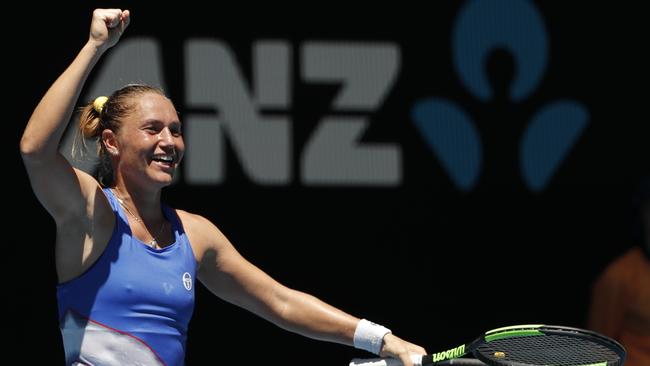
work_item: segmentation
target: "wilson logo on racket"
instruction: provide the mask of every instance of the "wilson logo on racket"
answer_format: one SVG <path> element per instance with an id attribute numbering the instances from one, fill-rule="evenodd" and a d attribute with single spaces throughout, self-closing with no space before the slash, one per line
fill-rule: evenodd
<path id="1" fill-rule="evenodd" d="M 433 361 L 436 362 L 459 357 L 463 356 L 465 353 L 465 345 L 461 345 L 461 346 L 450 349 L 449 350 L 433 354 Z"/>

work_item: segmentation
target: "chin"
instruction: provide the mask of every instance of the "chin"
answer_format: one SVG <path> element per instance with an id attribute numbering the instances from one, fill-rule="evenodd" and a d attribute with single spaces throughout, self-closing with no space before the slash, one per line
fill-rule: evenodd
<path id="1" fill-rule="evenodd" d="M 156 184 L 162 186 L 160 187 L 164 187 L 172 184 L 174 179 L 173 180 L 174 176 L 171 174 L 157 174 L 153 176 L 152 175 L 151 180 Z"/>
<path id="2" fill-rule="evenodd" d="M 166 179 L 161 179 L 160 182 L 162 185 L 167 186 L 172 184 L 173 182 L 173 176 L 168 176 L 170 177 L 166 177 Z"/>
<path id="3" fill-rule="evenodd" d="M 174 180 L 174 178 L 177 172 L 177 169 L 162 169 L 156 168 L 158 169 L 152 169 L 147 171 L 147 173 L 149 180 L 158 184 L 162 186 L 166 186 L 171 184 Z"/>

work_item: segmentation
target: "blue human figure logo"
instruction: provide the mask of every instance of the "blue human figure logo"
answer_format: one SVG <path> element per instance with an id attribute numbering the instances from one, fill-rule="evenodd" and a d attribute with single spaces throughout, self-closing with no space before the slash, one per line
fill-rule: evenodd
<path id="1" fill-rule="evenodd" d="M 452 48 L 453 66 L 463 87 L 480 102 L 487 102 L 493 99 L 494 95 L 485 70 L 486 59 L 496 49 L 506 50 L 514 59 L 515 74 L 507 94 L 508 101 L 514 104 L 526 100 L 539 86 L 543 79 L 548 61 L 548 38 L 542 17 L 536 7 L 528 1 L 518 0 L 474 0 L 466 3 L 457 16 L 452 34 Z M 416 103 L 411 110 L 412 118 L 420 133 L 449 175 L 454 184 L 463 191 L 471 191 L 479 180 L 483 163 L 483 147 L 481 137 L 470 114 L 453 101 L 442 97 L 430 97 Z M 580 102 L 559 99 L 545 103 L 531 117 L 524 131 L 519 144 L 519 165 L 524 182 L 531 191 L 542 192 L 560 166 L 588 123 L 588 111 Z"/>

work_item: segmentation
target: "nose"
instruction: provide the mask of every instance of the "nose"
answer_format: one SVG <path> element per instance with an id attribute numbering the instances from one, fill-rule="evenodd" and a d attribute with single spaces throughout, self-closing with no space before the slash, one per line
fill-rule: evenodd
<path id="1" fill-rule="evenodd" d="M 174 144 L 174 138 L 172 133 L 168 127 L 163 128 L 158 135 L 161 144 L 165 145 L 165 146 Z"/>

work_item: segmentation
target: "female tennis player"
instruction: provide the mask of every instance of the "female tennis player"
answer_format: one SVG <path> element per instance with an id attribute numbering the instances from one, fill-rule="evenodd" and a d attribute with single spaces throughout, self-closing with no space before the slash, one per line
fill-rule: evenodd
<path id="1" fill-rule="evenodd" d="M 35 195 L 56 222 L 56 268 L 59 282 L 57 293 L 61 329 L 67 365 L 184 365 L 189 320 L 194 308 L 194 283 L 197 278 L 216 296 L 250 311 L 285 329 L 315 339 L 350 345 L 384 356 L 399 358 L 407 366 L 411 365 L 409 354 L 426 354 L 425 350 L 392 334 L 387 328 L 353 316 L 303 292 L 282 285 L 241 256 L 224 234 L 211 222 L 199 215 L 172 208 L 161 202 L 161 190 L 170 184 L 185 150 L 181 122 L 174 105 L 159 89 L 144 85 L 128 85 L 107 96 L 100 96 L 83 107 L 79 123 L 80 139 L 96 138 L 100 164 L 95 177 L 75 168 L 57 151 L 60 141 L 88 75 L 105 52 L 117 43 L 130 22 L 130 11 L 115 9 L 98 9 L 93 12 L 89 39 L 69 66 L 51 86 L 34 110 L 21 139 L 20 149 Z"/>

